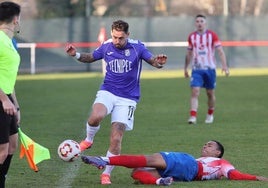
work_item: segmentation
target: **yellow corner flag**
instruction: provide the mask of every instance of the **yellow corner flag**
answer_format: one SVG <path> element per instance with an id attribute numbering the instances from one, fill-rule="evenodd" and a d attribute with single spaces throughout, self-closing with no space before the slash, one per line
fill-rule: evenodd
<path id="1" fill-rule="evenodd" d="M 38 168 L 36 165 L 40 162 L 47 159 L 50 159 L 50 153 L 48 149 L 34 142 L 33 140 L 23 133 L 21 129 L 19 128 L 18 130 L 20 142 L 21 142 L 20 158 L 23 158 L 25 154 L 27 159 L 30 167 L 32 169 L 36 172 L 38 172 Z"/>

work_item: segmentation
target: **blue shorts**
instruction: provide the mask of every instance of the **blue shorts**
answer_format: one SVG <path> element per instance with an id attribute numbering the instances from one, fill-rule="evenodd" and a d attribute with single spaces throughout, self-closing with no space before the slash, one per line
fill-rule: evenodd
<path id="1" fill-rule="evenodd" d="M 208 89 L 214 89 L 216 86 L 216 70 L 214 69 L 210 69 L 204 70 L 198 69 L 196 70 L 192 70 L 191 80 L 190 85 L 192 87 L 200 87 Z"/>
<path id="2" fill-rule="evenodd" d="M 194 157 L 188 154 L 179 152 L 160 152 L 166 163 L 166 169 L 162 170 L 158 169 L 158 173 L 159 173 L 161 177 L 173 177 L 174 181 L 191 181 L 195 179 L 198 173 L 198 166 L 197 162 Z"/>

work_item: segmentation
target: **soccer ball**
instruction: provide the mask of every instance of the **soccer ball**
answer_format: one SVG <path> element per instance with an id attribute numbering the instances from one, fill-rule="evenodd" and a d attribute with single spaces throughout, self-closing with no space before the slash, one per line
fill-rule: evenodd
<path id="1" fill-rule="evenodd" d="M 64 161 L 69 162 L 71 162 L 78 158 L 81 152 L 79 144 L 76 141 L 72 140 L 68 139 L 70 140 L 66 140 L 61 143 L 58 148 L 58 154 L 60 158 Z"/>

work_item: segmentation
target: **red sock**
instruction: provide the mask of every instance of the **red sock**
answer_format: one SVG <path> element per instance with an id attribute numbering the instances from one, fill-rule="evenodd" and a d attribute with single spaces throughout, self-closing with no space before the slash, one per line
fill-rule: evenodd
<path id="1" fill-rule="evenodd" d="M 109 165 L 125 166 L 126 167 L 131 168 L 146 167 L 146 160 L 145 156 L 141 155 L 121 155 L 117 156 L 109 157 L 110 162 Z"/>
<path id="2" fill-rule="evenodd" d="M 190 111 L 190 116 L 192 116 L 196 117 L 197 116 L 197 112 L 193 110 Z"/>
<path id="3" fill-rule="evenodd" d="M 208 108 L 208 114 L 211 115 L 214 113 L 214 108 L 210 108 L 209 110 Z"/>
<path id="4" fill-rule="evenodd" d="M 132 178 L 139 181 L 140 183 L 145 184 L 156 184 L 156 180 L 159 178 L 154 177 L 151 173 L 147 171 L 138 170 L 134 172 L 133 171 Z"/>

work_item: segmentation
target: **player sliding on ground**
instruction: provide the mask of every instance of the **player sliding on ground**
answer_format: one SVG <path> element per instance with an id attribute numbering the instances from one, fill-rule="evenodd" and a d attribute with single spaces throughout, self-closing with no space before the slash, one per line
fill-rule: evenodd
<path id="1" fill-rule="evenodd" d="M 224 152 L 224 147 L 220 142 L 213 140 L 206 143 L 202 148 L 201 153 L 201 157 L 197 159 L 187 153 L 177 152 L 161 152 L 150 155 L 124 155 L 108 157 L 81 156 L 83 162 L 98 167 L 96 168 L 103 169 L 107 165 L 123 166 L 134 169 L 132 173 L 132 178 L 144 184 L 171 185 L 173 181 L 187 181 L 210 180 L 216 180 L 225 177 L 231 180 L 251 180 L 268 181 L 268 178 L 244 173 L 237 170 L 231 163 L 226 160 L 222 159 Z"/>

